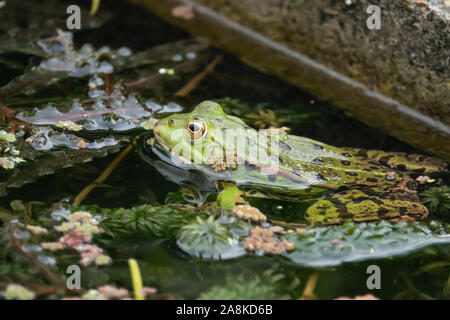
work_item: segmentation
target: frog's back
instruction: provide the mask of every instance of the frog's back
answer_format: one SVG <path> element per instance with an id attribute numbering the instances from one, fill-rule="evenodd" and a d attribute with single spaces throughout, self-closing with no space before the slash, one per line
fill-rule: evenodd
<path id="1" fill-rule="evenodd" d="M 271 192 L 289 194 L 321 194 L 310 189 L 316 189 L 336 190 L 344 188 L 360 187 L 385 188 L 393 187 L 410 179 L 409 174 L 430 174 L 443 172 L 446 168 L 446 163 L 438 159 L 419 155 L 410 155 L 402 153 L 388 153 L 376 150 L 367 150 L 351 148 L 340 148 L 332 146 L 307 138 L 290 135 L 285 135 L 276 140 L 277 145 L 276 152 L 272 152 L 271 157 L 277 156 L 276 170 L 269 170 L 267 175 L 253 172 L 256 168 L 264 172 L 264 166 L 246 164 L 245 169 L 237 170 L 234 175 L 235 182 L 242 185 L 256 186 L 260 189 L 264 188 Z"/>

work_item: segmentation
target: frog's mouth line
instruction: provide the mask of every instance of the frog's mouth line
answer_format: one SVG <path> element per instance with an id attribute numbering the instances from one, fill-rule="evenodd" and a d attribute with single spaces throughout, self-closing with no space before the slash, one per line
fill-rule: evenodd
<path id="1" fill-rule="evenodd" d="M 163 141 L 159 135 L 155 130 L 153 130 L 155 141 L 165 149 L 170 151 L 170 149 L 168 147 Z"/>
<path id="2" fill-rule="evenodd" d="M 171 151 L 164 142 L 157 138 L 155 133 L 155 142 L 151 146 L 152 152 L 162 161 L 169 165 L 187 170 L 194 168 L 191 164 L 191 162 Z M 177 159 L 174 162 L 174 156 Z"/>

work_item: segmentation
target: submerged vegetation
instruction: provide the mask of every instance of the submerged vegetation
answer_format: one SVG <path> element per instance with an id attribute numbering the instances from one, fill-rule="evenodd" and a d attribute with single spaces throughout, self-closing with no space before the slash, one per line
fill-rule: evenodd
<path id="1" fill-rule="evenodd" d="M 311 225 L 305 219 L 306 206 L 280 200 L 259 199 L 247 202 L 234 194 L 216 194 L 209 183 L 193 173 L 168 167 L 156 156 L 146 154 L 155 121 L 166 115 L 183 111 L 206 99 L 215 99 L 227 113 L 238 117 L 254 128 L 269 129 L 276 128 L 343 146 L 413 152 L 411 147 L 346 117 L 343 113 L 277 80 L 250 69 L 226 54 L 155 19 L 134 39 L 124 39 L 110 31 L 122 28 L 129 34 L 133 19 L 147 22 L 148 16 L 129 4 L 102 4 L 102 9 L 93 17 L 87 18 L 86 30 L 75 34 L 61 30 L 61 22 L 51 10 L 25 28 L 10 14 L 21 7 L 16 2 L 0 2 L 0 132 L 0 295 L 6 299 L 175 299 L 261 299 L 334 298 L 368 294 L 365 279 L 367 265 L 378 264 L 389 273 L 388 280 L 397 280 L 388 289 L 373 293 L 379 298 L 450 298 L 449 226 L 450 194 L 446 174 L 434 179 L 419 177 L 422 202 L 432 214 L 426 221 L 412 223 L 380 221 L 357 223 L 350 221 L 333 226 Z M 72 265 L 81 271 L 80 286 L 67 287 Z M 192 188 L 180 188 L 171 182 L 174 178 L 191 182 Z M 126 20 L 113 19 L 122 10 L 131 10 Z M 45 4 L 63 8 L 62 2 L 46 0 Z M 44 28 L 35 28 L 40 19 L 49 19 Z M 29 1 L 30 10 L 39 11 L 38 4 Z M 98 11 L 99 1 L 93 1 L 92 12 Z M 344 284 L 348 279 L 357 279 L 354 286 Z M 111 46 L 102 42 L 106 33 Z M 315 286 L 306 285 L 311 277 Z"/>

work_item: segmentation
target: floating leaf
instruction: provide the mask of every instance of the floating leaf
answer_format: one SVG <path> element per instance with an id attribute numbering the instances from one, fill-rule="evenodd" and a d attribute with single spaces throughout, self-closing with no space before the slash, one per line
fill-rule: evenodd
<path id="1" fill-rule="evenodd" d="M 300 233 L 286 235 L 287 240 L 295 243 L 295 250 L 283 255 L 299 265 L 312 266 L 329 266 L 336 265 L 346 262 L 388 257 L 405 254 L 427 246 L 450 243 L 448 233 L 450 229 L 449 225 L 435 221 L 427 223 L 414 223 L 408 224 L 404 222 L 394 223 L 382 221 L 377 223 L 359 223 L 347 222 L 340 226 L 328 227 L 309 227 L 302 229 Z"/>
<path id="2" fill-rule="evenodd" d="M 78 100 L 74 100 L 69 108 L 63 106 L 58 108 L 52 105 L 48 105 L 41 109 L 36 108 L 30 112 L 19 112 L 16 117 L 21 120 L 36 125 L 52 125 L 74 131 L 80 131 L 81 129 L 89 131 L 97 131 L 101 130 L 106 131 L 112 130 L 117 132 L 139 128 L 139 119 L 148 119 L 153 115 L 152 110 L 147 107 L 140 104 L 136 96 L 131 95 L 127 97 L 119 96 L 111 98 L 111 107 L 108 107 L 104 102 L 98 100 L 95 104 L 85 107 L 80 104 Z"/>
<path id="3" fill-rule="evenodd" d="M 223 221 L 212 216 L 205 219 L 197 217 L 196 221 L 182 227 L 178 235 L 177 244 L 182 250 L 194 256 L 209 259 L 229 259 L 244 255 L 245 253 L 239 242 L 240 234 L 235 232 L 234 228 Z M 244 222 L 240 222 L 244 226 Z"/>
<path id="4" fill-rule="evenodd" d="M 76 137 L 71 140 L 70 136 L 64 135 L 59 136 L 63 140 L 54 139 L 58 136 L 49 137 L 48 135 L 41 140 L 42 144 L 37 144 L 36 139 L 33 143 L 36 147 L 36 149 L 27 143 L 24 144 L 21 151 L 21 155 L 27 162 L 19 168 L 16 168 L 13 161 L 0 156 L 0 166 L 2 162 L 7 166 L 11 168 L 6 176 L 5 174 L 0 181 L 0 195 L 5 195 L 8 188 L 17 188 L 32 182 L 45 175 L 52 174 L 60 169 L 70 167 L 76 164 L 86 162 L 98 157 L 104 157 L 111 153 L 118 152 L 121 147 L 121 143 L 113 138 L 100 139 L 87 144 L 87 149 L 81 149 L 76 146 L 77 142 Z M 56 145 L 61 146 L 70 146 L 70 148 L 47 151 Z"/>
<path id="5" fill-rule="evenodd" d="M 108 47 L 103 47 L 97 50 L 90 44 L 85 44 L 79 50 L 74 49 L 73 39 L 73 34 L 69 32 L 58 31 L 58 35 L 50 38 L 38 41 L 38 44 L 48 57 L 41 62 L 39 66 L 35 66 L 23 74 L 15 78 L 0 89 L 0 97 L 8 97 L 17 94 L 31 95 L 56 83 L 68 78 L 80 78 L 108 74 L 115 72 L 120 72 L 125 70 L 152 63 L 160 63 L 165 59 L 171 59 L 167 55 L 168 48 L 182 53 L 190 49 L 199 51 L 204 50 L 207 46 L 207 42 L 194 40 L 188 41 L 184 40 L 174 44 L 167 44 L 135 54 L 131 54 L 131 51 L 127 48 L 112 49 Z M 101 92 L 96 92 L 94 87 L 92 93 L 98 94 Z"/>
<path id="6" fill-rule="evenodd" d="M 47 6 L 38 1 L 0 1 L 7 4 L 6 8 L 0 11 L 0 53 L 17 52 L 45 57 L 48 53 L 48 49 L 57 50 L 57 42 L 49 40 L 44 46 L 38 40 L 51 35 L 58 29 L 66 29 L 67 16 L 60 13 L 65 13 L 67 8 L 67 4 L 56 1 Z M 112 15 L 106 11 L 102 11 L 94 17 L 90 16 L 88 10 L 82 7 L 81 14 L 81 20 L 83 23 L 83 30 L 87 30 L 97 28 L 101 26 L 110 19 Z"/>

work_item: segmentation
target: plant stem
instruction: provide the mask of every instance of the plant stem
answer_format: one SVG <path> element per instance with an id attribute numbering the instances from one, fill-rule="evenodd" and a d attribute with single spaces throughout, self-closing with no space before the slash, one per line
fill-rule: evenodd
<path id="1" fill-rule="evenodd" d="M 314 290 L 316 286 L 319 274 L 318 272 L 313 272 L 309 277 L 305 287 L 302 296 L 298 299 L 301 300 L 310 300 L 315 298 L 314 294 Z"/>
<path id="2" fill-rule="evenodd" d="M 83 189 L 76 197 L 73 203 L 75 207 L 79 206 L 88 194 L 99 185 L 103 183 L 109 176 L 128 153 L 133 149 L 133 145 L 130 144 L 115 158 L 101 174 L 95 181 Z"/>
<path id="3" fill-rule="evenodd" d="M 218 55 L 220 56 L 217 56 L 206 66 L 204 70 L 191 79 L 187 84 L 175 93 L 176 96 L 184 97 L 186 96 L 193 91 L 208 74 L 212 72 L 218 63 L 222 60 L 222 56 Z"/>
<path id="4" fill-rule="evenodd" d="M 131 276 L 134 293 L 135 300 L 145 300 L 145 298 L 141 291 L 143 287 L 141 274 L 140 271 L 137 261 L 134 259 L 129 259 L 128 261 L 130 269 Z"/>
<path id="5" fill-rule="evenodd" d="M 13 227 L 10 225 L 8 229 L 9 234 L 11 241 L 18 249 L 21 253 L 25 256 L 34 264 L 35 264 L 38 269 L 43 272 L 43 273 L 46 277 L 55 287 L 62 288 L 64 287 L 62 280 L 51 271 L 35 257 L 26 250 L 15 236 L 14 234 Z"/>

